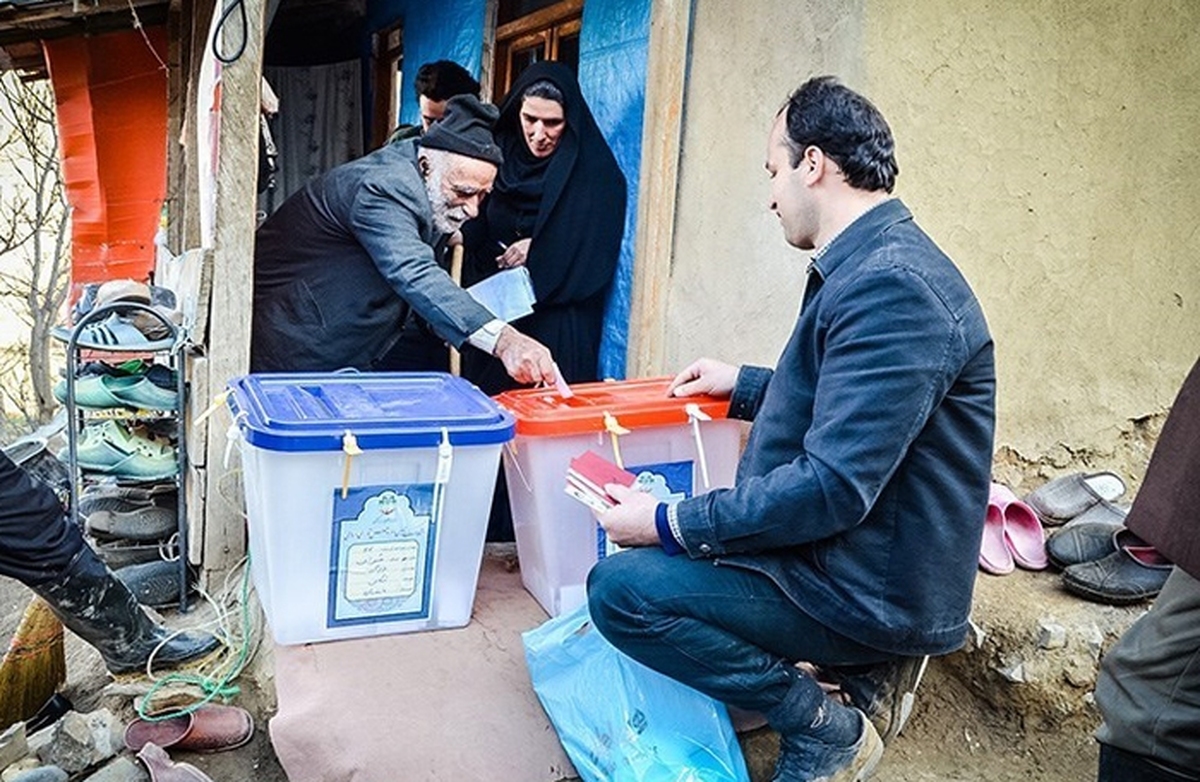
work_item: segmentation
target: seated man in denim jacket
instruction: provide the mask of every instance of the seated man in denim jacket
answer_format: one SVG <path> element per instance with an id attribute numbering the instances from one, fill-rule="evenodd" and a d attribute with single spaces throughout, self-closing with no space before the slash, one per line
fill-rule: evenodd
<path id="1" fill-rule="evenodd" d="M 730 415 L 754 421 L 735 485 L 668 506 L 618 485 L 609 488 L 619 504 L 598 517 L 613 542 L 634 548 L 601 561 L 589 576 L 589 603 L 595 624 L 615 646 L 645 664 L 726 703 L 763 714 L 782 739 L 775 780 L 858 780 L 867 778 L 883 753 L 881 734 L 895 735 L 908 712 L 900 705 L 922 657 L 955 651 L 965 640 L 989 486 L 994 424 L 994 349 L 979 302 L 953 262 L 923 233 L 904 204 L 890 196 L 897 171 L 890 128 L 872 103 L 827 76 L 802 84 L 778 114 L 766 149 L 772 209 L 780 219 L 788 244 L 813 253 L 801 314 L 775 368 L 734 367 L 703 358 L 678 374 L 670 388 L 676 397 L 704 393 L 731 396 Z M 799 660 L 836 672 L 854 706 L 828 697 L 816 680 L 793 664 Z"/>

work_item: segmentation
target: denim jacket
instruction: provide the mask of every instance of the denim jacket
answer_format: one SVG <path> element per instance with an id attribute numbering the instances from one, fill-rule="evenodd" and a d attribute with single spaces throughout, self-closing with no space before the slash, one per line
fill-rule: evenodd
<path id="1" fill-rule="evenodd" d="M 941 654 L 958 648 L 965 638 L 988 494 L 993 441 L 995 380 L 992 343 L 980 304 L 952 261 L 915 225 L 910 212 L 898 199 L 878 205 L 850 225 L 812 266 L 802 311 L 775 370 L 743 366 L 731 402 L 731 415 L 754 421 L 735 486 L 685 500 L 677 510 L 681 541 L 691 557 L 717 557 L 719 564 L 749 568 L 767 574 L 803 610 L 826 625 L 868 646 L 899 655 Z"/>

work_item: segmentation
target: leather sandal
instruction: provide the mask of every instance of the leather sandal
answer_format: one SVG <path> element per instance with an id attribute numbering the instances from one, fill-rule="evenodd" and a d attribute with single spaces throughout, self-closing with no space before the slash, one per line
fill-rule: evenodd
<path id="1" fill-rule="evenodd" d="M 137 753 L 137 757 L 146 767 L 152 782 L 214 782 L 211 778 L 194 766 L 185 762 L 173 762 L 164 749 L 152 743 L 148 743 Z"/>
<path id="2" fill-rule="evenodd" d="M 222 751 L 243 746 L 251 740 L 254 730 L 253 719 L 247 711 L 239 707 L 208 704 L 191 713 L 162 720 L 135 719 L 127 726 L 124 736 L 125 747 L 136 752 L 147 746 L 168 747 L 194 752 L 209 753 Z"/>
<path id="3" fill-rule="evenodd" d="M 1067 591 L 1086 599 L 1111 605 L 1130 605 L 1156 597 L 1163 587 L 1173 567 L 1154 547 L 1147 545 L 1127 530 L 1119 529 L 1113 537 L 1116 550 L 1101 559 L 1068 566 L 1063 572 L 1063 586 Z"/>

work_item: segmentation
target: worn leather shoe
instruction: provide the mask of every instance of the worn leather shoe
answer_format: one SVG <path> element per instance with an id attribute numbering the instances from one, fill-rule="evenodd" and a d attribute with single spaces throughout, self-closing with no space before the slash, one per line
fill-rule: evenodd
<path id="1" fill-rule="evenodd" d="M 1089 600 L 1112 605 L 1129 605 L 1153 598 L 1160 592 L 1174 566 L 1151 547 L 1122 544 L 1118 541 L 1118 550 L 1098 560 L 1069 566 L 1063 571 L 1063 583 L 1067 591 Z"/>
<path id="2" fill-rule="evenodd" d="M 166 538 L 177 529 L 178 521 L 177 510 L 172 507 L 149 506 L 130 512 L 123 512 L 102 510 L 96 511 L 86 516 L 86 527 L 93 535 L 139 541 L 151 541 Z"/>
<path id="3" fill-rule="evenodd" d="M 1118 532 L 1125 529 L 1121 524 L 1094 522 L 1068 525 L 1052 536 L 1045 545 L 1050 562 L 1060 569 L 1084 563 L 1097 561 L 1117 551 L 1118 546 L 1114 539 Z"/>
<path id="4" fill-rule="evenodd" d="M 234 706 L 207 704 L 188 714 L 168 718 L 136 719 L 127 726 L 124 736 L 125 746 L 136 753 L 149 743 L 165 748 L 175 748 L 187 751 L 206 753 L 217 752 L 241 747 L 250 741 L 255 730 L 252 716 L 244 709 Z"/>
<path id="5" fill-rule="evenodd" d="M 780 755 L 771 782 L 862 782 L 870 778 L 882 758 L 884 745 L 874 726 L 864 715 L 858 712 L 862 727 L 858 739 L 850 747 L 835 747 L 808 739 L 797 741 L 781 733 Z M 817 776 L 812 776 L 811 769 L 818 768 Z"/>
<path id="6" fill-rule="evenodd" d="M 851 673 L 833 668 L 821 668 L 822 677 L 832 681 L 850 700 L 850 704 L 864 713 L 876 729 L 884 745 L 889 744 L 900 732 L 911 715 L 915 700 L 915 694 L 929 661 L 928 656 L 897 659 Z"/>

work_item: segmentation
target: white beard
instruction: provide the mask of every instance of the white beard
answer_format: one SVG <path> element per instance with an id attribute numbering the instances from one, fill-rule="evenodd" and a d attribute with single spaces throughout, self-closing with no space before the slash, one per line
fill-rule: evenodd
<path id="1" fill-rule="evenodd" d="M 470 217 L 463 206 L 451 207 L 447 202 L 447 198 L 443 190 L 444 166 L 431 160 L 428 174 L 425 179 L 425 185 L 431 206 L 434 226 L 441 232 L 445 234 L 454 234 Z"/>

